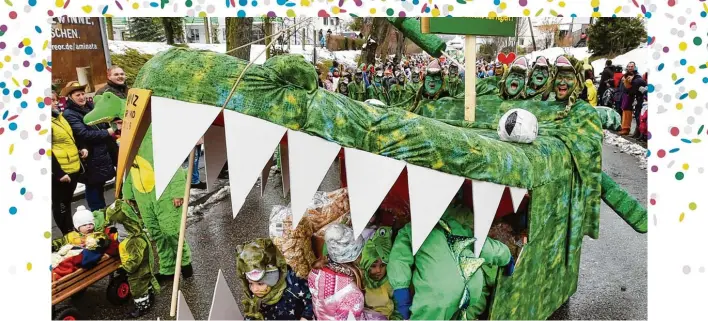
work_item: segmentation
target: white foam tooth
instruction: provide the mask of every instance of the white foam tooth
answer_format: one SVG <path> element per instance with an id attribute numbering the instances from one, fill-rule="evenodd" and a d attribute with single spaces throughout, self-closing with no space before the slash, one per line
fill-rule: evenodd
<path id="1" fill-rule="evenodd" d="M 506 186 L 488 182 L 472 180 L 472 191 L 474 214 L 474 236 L 476 240 L 474 244 L 475 255 L 479 257 L 491 226 L 494 219 L 504 191 Z"/>
<path id="2" fill-rule="evenodd" d="M 382 202 L 406 165 L 404 162 L 394 159 L 350 148 L 345 148 L 346 173 L 353 231 L 356 236 L 360 235 L 363 230 Z"/>
<path id="3" fill-rule="evenodd" d="M 243 316 L 229 286 L 223 274 L 221 268 L 218 272 L 217 280 L 215 285 L 212 302 L 208 320 L 244 320 Z"/>
<path id="4" fill-rule="evenodd" d="M 411 237 L 412 253 L 415 254 L 444 213 L 464 181 L 463 177 L 456 176 L 419 166 L 408 164 L 407 167 L 411 217 Z"/>
<path id="5" fill-rule="evenodd" d="M 288 160 L 292 170 L 289 170 L 291 189 L 292 228 L 295 229 L 305 212 L 318 188 L 339 152 L 342 148 L 337 144 L 299 131 L 288 130 Z"/>
<path id="6" fill-rule="evenodd" d="M 224 115 L 225 132 L 227 147 L 227 153 L 229 161 L 229 175 L 233 217 L 236 217 L 264 167 L 272 156 L 276 147 L 286 132 L 286 128 L 261 119 L 229 110 L 225 110 Z"/>
<path id="7" fill-rule="evenodd" d="M 158 200 L 172 179 L 175 173 L 189 155 L 194 146 L 211 125 L 221 110 L 217 107 L 208 105 L 191 103 L 154 96 L 151 99 L 151 116 L 152 124 L 146 135 L 152 135 L 153 151 L 153 167 L 155 178 L 156 197 Z"/>
<path id="8" fill-rule="evenodd" d="M 272 168 L 273 164 L 273 158 L 271 157 L 266 164 L 262 170 L 260 177 L 261 183 L 260 189 L 261 193 L 261 197 L 264 195 L 271 168 Z"/>
<path id="9" fill-rule="evenodd" d="M 513 205 L 515 214 L 517 212 L 518 212 L 519 207 L 528 191 L 528 189 L 522 188 L 513 187 L 509 187 Z"/>
<path id="10" fill-rule="evenodd" d="M 180 289 L 180 291 L 178 291 L 178 300 L 177 307 L 176 320 L 180 321 L 183 320 L 191 320 L 189 321 L 195 320 L 195 319 L 188 305 L 187 304 L 183 294 Z"/>
<path id="11" fill-rule="evenodd" d="M 225 134 L 225 127 L 221 126 L 211 125 L 204 136 L 204 155 L 207 190 L 211 191 L 212 187 L 216 181 L 227 160 L 227 150 Z"/>

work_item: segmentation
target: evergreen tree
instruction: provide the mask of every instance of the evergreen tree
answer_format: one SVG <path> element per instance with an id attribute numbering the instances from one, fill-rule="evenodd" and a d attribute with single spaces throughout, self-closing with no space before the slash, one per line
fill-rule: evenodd
<path id="1" fill-rule="evenodd" d="M 590 26 L 587 31 L 589 51 L 595 56 L 614 55 L 624 53 L 638 47 L 641 43 L 647 39 L 647 31 L 641 18 L 598 18 L 596 23 Z"/>
<path id="2" fill-rule="evenodd" d="M 160 22 L 160 18 L 139 18 L 130 18 L 129 23 L 130 21 L 130 39 L 135 41 L 154 42 L 161 42 L 165 41 L 164 30 Z"/>

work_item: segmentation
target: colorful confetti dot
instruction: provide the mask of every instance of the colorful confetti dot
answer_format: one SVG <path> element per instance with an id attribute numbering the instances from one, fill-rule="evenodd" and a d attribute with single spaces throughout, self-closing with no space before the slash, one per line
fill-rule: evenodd
<path id="1" fill-rule="evenodd" d="M 17 212 L 18 211 L 16 207 L 13 206 L 9 208 L 9 212 L 11 215 L 15 215 Z"/>
<path id="2" fill-rule="evenodd" d="M 682 172 L 678 172 L 675 174 L 675 178 L 678 180 L 682 180 L 684 177 L 684 173 Z"/>
<path id="3" fill-rule="evenodd" d="M 689 209 L 693 211 L 697 209 L 697 204 L 695 202 L 691 202 L 690 204 L 689 202 Z"/>

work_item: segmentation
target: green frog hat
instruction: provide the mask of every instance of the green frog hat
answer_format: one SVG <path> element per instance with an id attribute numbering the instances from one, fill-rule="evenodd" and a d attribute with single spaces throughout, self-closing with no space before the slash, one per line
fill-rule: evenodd
<path id="1" fill-rule="evenodd" d="M 374 289 L 379 287 L 386 281 L 387 277 L 377 281 L 373 280 L 369 275 L 368 270 L 380 257 L 384 264 L 388 264 L 393 244 L 393 233 L 391 227 L 379 227 L 374 234 L 365 244 L 362 251 L 360 266 L 364 275 L 366 288 Z"/>
<path id="2" fill-rule="evenodd" d="M 516 59 L 502 77 L 499 84 L 500 94 L 503 99 L 519 99 L 524 97 L 524 90 L 527 78 L 528 64 L 526 57 L 521 57 Z"/>
<path id="3" fill-rule="evenodd" d="M 540 94 L 547 97 L 550 92 L 552 87 L 551 74 L 551 67 L 548 62 L 547 58 L 543 56 L 536 57 L 535 63 L 531 69 L 526 84 L 526 98 L 532 98 Z"/>
<path id="4" fill-rule="evenodd" d="M 237 274 L 242 283 L 243 290 L 245 294 L 243 301 L 246 315 L 252 318 L 259 319 L 264 319 L 259 311 L 262 304 L 269 305 L 276 304 L 280 299 L 286 287 L 285 281 L 287 270 L 287 265 L 283 256 L 278 250 L 271 240 L 265 239 L 256 239 L 246 244 L 237 246 Z M 262 282 L 270 285 L 270 291 L 262 297 L 258 297 L 252 294 L 249 287 L 249 280 L 256 282 Z"/>
<path id="5" fill-rule="evenodd" d="M 566 116 L 570 109 L 575 103 L 582 92 L 584 87 L 583 62 L 571 56 L 566 55 L 562 55 L 556 58 L 553 82 L 553 89 L 557 101 L 567 101 L 566 109 L 560 113 L 559 118 L 562 118 Z"/>

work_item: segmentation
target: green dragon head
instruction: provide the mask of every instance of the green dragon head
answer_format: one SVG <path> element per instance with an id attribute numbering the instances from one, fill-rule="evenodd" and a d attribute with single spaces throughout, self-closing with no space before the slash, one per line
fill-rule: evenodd
<path id="1" fill-rule="evenodd" d="M 550 80 L 551 70 L 547 58 L 542 56 L 538 56 L 533 66 L 526 82 L 526 97 L 531 98 L 539 94 L 543 94 L 545 95 L 549 93 L 552 83 Z"/>
<path id="2" fill-rule="evenodd" d="M 116 120 L 122 120 L 124 116 L 126 101 L 109 92 L 104 93 L 93 98 L 95 108 L 84 116 L 84 123 L 90 126 L 102 123 L 110 123 Z"/>
<path id="3" fill-rule="evenodd" d="M 556 100 L 561 101 L 568 101 L 568 105 L 572 105 L 582 91 L 584 86 L 584 77 L 582 74 L 583 70 L 582 65 L 583 63 L 571 56 L 563 55 L 556 58 L 555 71 L 553 82 L 553 90 L 556 96 Z"/>
<path id="4" fill-rule="evenodd" d="M 528 65 L 526 57 L 520 57 L 513 62 L 511 66 L 500 80 L 500 94 L 505 99 L 516 99 L 524 97 L 524 90 L 526 82 L 526 76 L 528 69 Z"/>
<path id="5" fill-rule="evenodd" d="M 388 264 L 389 260 L 389 256 L 393 245 L 392 227 L 379 227 L 374 234 L 366 243 L 362 251 L 360 266 L 364 274 L 367 288 L 378 288 L 386 279 L 385 271 L 382 277 L 377 279 L 370 275 L 370 269 L 380 258 L 384 264 Z"/>

